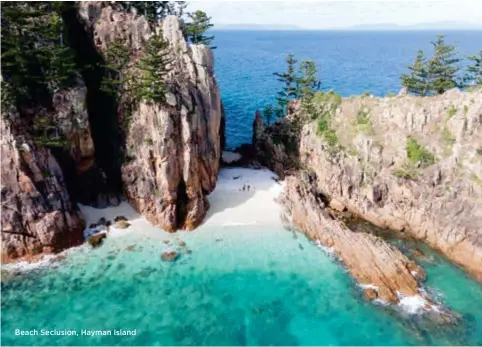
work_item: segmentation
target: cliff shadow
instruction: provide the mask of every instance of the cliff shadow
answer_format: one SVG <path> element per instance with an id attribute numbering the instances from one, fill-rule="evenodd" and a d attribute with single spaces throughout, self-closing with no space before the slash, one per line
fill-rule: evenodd
<path id="1" fill-rule="evenodd" d="M 105 75 L 105 62 L 103 57 L 97 50 L 94 44 L 93 35 L 78 16 L 75 6 L 68 6 L 63 12 L 64 21 L 69 24 L 66 30 L 68 42 L 75 54 L 75 62 L 83 78 L 87 89 L 86 104 L 95 150 L 95 162 L 101 174 L 105 178 L 103 183 L 104 187 L 89 187 L 95 192 L 103 193 L 108 192 L 119 196 L 122 190 L 121 167 L 125 151 L 125 137 L 119 124 L 118 103 L 115 96 L 100 89 Z M 76 185 L 75 179 L 70 179 L 70 185 Z"/>

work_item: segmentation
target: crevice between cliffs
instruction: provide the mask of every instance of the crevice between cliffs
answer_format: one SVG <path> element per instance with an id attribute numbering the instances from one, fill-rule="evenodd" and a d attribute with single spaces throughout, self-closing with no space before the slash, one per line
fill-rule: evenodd
<path id="1" fill-rule="evenodd" d="M 86 104 L 95 151 L 95 161 L 93 165 L 97 167 L 92 170 L 87 170 L 85 176 L 91 176 L 86 178 L 87 183 L 89 191 L 87 196 L 82 192 L 77 191 L 74 195 L 80 202 L 88 204 L 94 202 L 98 194 L 119 196 L 122 192 L 121 167 L 125 151 L 125 136 L 119 124 L 118 117 L 118 105 L 115 96 L 101 90 L 102 79 L 105 74 L 105 61 L 94 45 L 93 35 L 80 18 L 76 7 L 72 6 L 63 12 L 64 22 L 68 24 L 67 35 L 73 39 L 67 40 L 75 53 L 75 62 L 81 74 L 87 89 Z M 64 172 L 70 190 L 76 191 L 75 187 L 79 183 L 75 181 L 78 175 L 66 159 L 59 156 L 61 162 L 65 168 Z M 108 198 L 103 199 L 108 202 Z"/>

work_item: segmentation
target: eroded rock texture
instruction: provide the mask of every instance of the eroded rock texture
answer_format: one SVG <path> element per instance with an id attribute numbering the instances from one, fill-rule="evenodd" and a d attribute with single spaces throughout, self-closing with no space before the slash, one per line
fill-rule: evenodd
<path id="1" fill-rule="evenodd" d="M 309 122 L 302 127 L 298 150 L 300 167 L 316 173 L 316 188 L 329 199 L 331 207 L 341 210 L 345 209 L 381 227 L 385 227 L 404 232 L 440 251 L 454 262 L 462 266 L 478 280 L 482 282 L 482 92 L 463 92 L 452 90 L 438 96 L 421 98 L 407 95 L 386 98 L 358 97 L 343 100 L 333 116 L 331 127 L 336 131 L 338 144 L 330 146 L 322 135 L 318 134 L 316 122 Z M 434 156 L 434 162 L 426 164 L 421 160 L 410 160 L 406 146 L 410 137 Z M 305 118 L 297 108 L 290 116 Z M 276 157 L 276 151 L 271 151 L 267 156 Z M 274 160 L 282 163 L 282 158 L 278 157 Z"/>
<path id="2" fill-rule="evenodd" d="M 141 102 L 133 113 L 126 132 L 126 160 L 122 166 L 122 179 L 126 197 L 136 209 L 153 223 L 169 231 L 173 231 L 179 228 L 192 229 L 201 223 L 208 207 L 205 195 L 212 191 L 216 183 L 220 160 L 223 128 L 220 94 L 214 75 L 213 56 L 210 49 L 202 45 L 188 46 L 183 36 L 178 18 L 172 16 L 167 18 L 153 30 L 162 31 L 164 38 L 170 43 L 172 60 L 171 69 L 165 83 L 167 89 L 164 102 Z M 95 43 L 100 51 L 104 50 L 112 40 L 119 38 L 129 43 L 134 55 L 141 54 L 141 46 L 152 34 L 150 26 L 144 18 L 133 13 L 118 13 L 109 6 L 93 3 L 81 4 L 81 14 L 87 24 L 91 26 Z"/>
<path id="3" fill-rule="evenodd" d="M 294 225 L 305 233 L 311 240 L 319 242 L 324 246 L 330 248 L 336 256 L 345 266 L 358 283 L 368 286 L 366 290 L 371 299 L 380 299 L 386 302 L 397 303 L 401 297 L 419 295 L 419 281 L 425 279 L 425 272 L 417 265 L 411 261 L 396 248 L 378 237 L 364 232 L 355 232 L 351 230 L 342 222 L 334 218 L 329 211 L 316 187 L 316 178 L 305 173 L 299 175 L 288 177 L 285 182 L 285 188 L 281 201 Z"/>
<path id="4" fill-rule="evenodd" d="M 63 173 L 57 161 L 48 149 L 36 147 L 30 137 L 16 112 L 12 110 L 8 115 L 2 114 L 1 123 L 1 182 L 1 198 L 2 208 L 1 219 L 2 263 L 19 257 L 41 253 L 55 251 L 78 244 L 82 241 L 82 232 L 84 224 L 81 214 L 71 199 L 66 187 Z"/>

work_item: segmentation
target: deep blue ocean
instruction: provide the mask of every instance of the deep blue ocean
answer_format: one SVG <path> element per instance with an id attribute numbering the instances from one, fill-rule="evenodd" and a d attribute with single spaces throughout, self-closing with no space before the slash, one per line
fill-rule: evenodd
<path id="1" fill-rule="evenodd" d="M 389 31 L 385 32 L 349 31 L 213 31 L 215 51 L 215 69 L 218 82 L 220 86 L 227 117 L 227 147 L 233 147 L 251 141 L 252 123 L 256 109 L 262 109 L 265 104 L 274 102 L 274 96 L 281 86 L 272 73 L 285 71 L 285 59 L 288 54 L 294 54 L 299 61 L 307 59 L 314 60 L 318 66 L 323 89 L 333 89 L 343 96 L 348 96 L 368 92 L 377 96 L 382 96 L 388 93 L 397 93 L 400 89 L 400 76 L 413 61 L 419 48 L 431 55 L 431 43 L 439 33 L 434 31 Z M 482 31 L 453 31 L 441 33 L 446 35 L 446 42 L 455 45 L 461 56 L 473 55 L 482 49 Z"/>

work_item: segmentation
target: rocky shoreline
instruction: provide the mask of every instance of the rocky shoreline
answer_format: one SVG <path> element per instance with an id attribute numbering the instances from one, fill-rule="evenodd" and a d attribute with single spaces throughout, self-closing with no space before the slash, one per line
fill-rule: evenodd
<path id="1" fill-rule="evenodd" d="M 425 98 L 404 96 L 382 98 L 360 97 L 339 100 L 333 109 L 332 125 L 338 143 L 329 143 L 320 132 L 316 123 L 304 115 L 298 102 L 291 102 L 286 117 L 271 126 L 266 126 L 260 114 L 256 115 L 254 123 L 254 161 L 266 165 L 281 176 L 286 176 L 286 189 L 281 200 L 293 225 L 313 240 L 331 248 L 356 281 L 364 287 L 365 297 L 396 303 L 404 296 L 423 295 L 420 286 L 425 276 L 423 269 L 381 238 L 362 231 L 352 232 L 342 220 L 335 218 L 331 211 L 350 213 L 383 228 L 387 228 L 403 237 L 407 235 L 439 251 L 449 259 L 462 267 L 477 280 L 482 281 L 482 187 L 479 176 L 482 171 L 482 92 L 463 92 L 452 90 L 443 95 Z M 409 142 L 421 141 L 418 150 L 425 148 L 427 153 L 433 153 L 434 162 L 426 166 L 421 162 L 410 163 Z M 412 171 L 413 176 L 400 175 L 400 167 Z M 450 143 L 445 138 L 452 134 Z"/>

